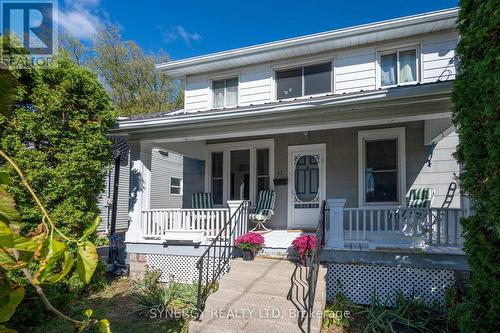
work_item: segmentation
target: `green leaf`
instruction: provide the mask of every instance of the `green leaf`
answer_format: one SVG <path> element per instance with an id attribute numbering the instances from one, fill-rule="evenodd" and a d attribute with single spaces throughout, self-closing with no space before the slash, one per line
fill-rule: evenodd
<path id="1" fill-rule="evenodd" d="M 3 248 L 1 249 L 0 250 L 0 267 L 4 269 L 9 271 L 11 270 L 15 270 L 23 268 L 27 266 L 27 262 L 21 261 L 16 261 L 12 254 L 7 250 Z"/>
<path id="2" fill-rule="evenodd" d="M 0 332 L 3 333 L 17 333 L 19 332 L 13 329 L 7 328 L 6 326 L 2 325 L 0 325 Z"/>
<path id="3" fill-rule="evenodd" d="M 0 189 L 0 222 L 2 221 L 8 224 L 12 222 L 20 222 L 20 216 L 15 207 L 15 202 L 11 195 L 1 188 Z"/>
<path id="4" fill-rule="evenodd" d="M 100 319 L 98 323 L 98 328 L 100 333 L 112 333 L 110 326 L 110 324 L 108 320 L 106 319 Z"/>
<path id="5" fill-rule="evenodd" d="M 79 239 L 81 240 L 85 239 L 85 238 L 94 233 L 97 229 L 101 222 L 101 217 L 99 216 L 97 216 L 94 220 L 92 224 L 84 231 L 83 236 Z"/>
<path id="6" fill-rule="evenodd" d="M 65 251 L 64 254 L 64 260 L 62 268 L 62 270 L 58 273 L 45 278 L 42 282 L 47 284 L 51 284 L 59 282 L 62 279 L 70 272 L 74 264 L 74 259 L 70 251 Z"/>
<path id="7" fill-rule="evenodd" d="M 77 269 L 81 281 L 85 283 L 89 283 L 92 276 L 96 268 L 98 260 L 98 256 L 97 251 L 93 243 L 89 241 L 85 241 L 85 242 L 78 244 Z"/>
<path id="8" fill-rule="evenodd" d="M 34 283 L 40 283 L 44 282 L 46 277 L 52 270 L 57 262 L 62 256 L 65 252 L 64 252 L 66 247 L 64 243 L 59 241 L 56 239 L 50 239 L 46 250 L 46 254 L 44 258 L 40 263 L 40 267 L 34 277 Z"/>
<path id="9" fill-rule="evenodd" d="M 15 312 L 17 307 L 24 297 L 25 291 L 23 287 L 21 286 L 12 287 L 7 279 L 4 276 L 0 281 L 1 296 L 0 301 L 0 322 L 7 322 Z"/>
<path id="10" fill-rule="evenodd" d="M 34 252 L 37 248 L 37 244 L 28 238 L 15 234 L 9 227 L 6 223 L 0 221 L 0 246 L 11 249 L 14 248 L 18 250 L 23 251 Z"/>

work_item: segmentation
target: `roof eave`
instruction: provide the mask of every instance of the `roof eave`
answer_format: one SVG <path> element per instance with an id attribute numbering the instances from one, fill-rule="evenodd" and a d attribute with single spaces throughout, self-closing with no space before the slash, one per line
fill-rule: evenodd
<path id="1" fill-rule="evenodd" d="M 300 46 L 307 44 L 325 41 L 372 33 L 384 30 L 404 27 L 414 25 L 428 23 L 441 20 L 454 19 L 458 18 L 458 7 L 449 9 L 398 18 L 367 24 L 325 32 L 293 38 L 231 50 L 169 62 L 157 64 L 155 68 L 165 73 L 174 77 L 183 77 L 185 73 L 179 74 L 179 69 L 185 69 L 189 67 L 212 64 L 218 62 L 240 57 L 249 56 L 265 52 L 273 51 Z"/>

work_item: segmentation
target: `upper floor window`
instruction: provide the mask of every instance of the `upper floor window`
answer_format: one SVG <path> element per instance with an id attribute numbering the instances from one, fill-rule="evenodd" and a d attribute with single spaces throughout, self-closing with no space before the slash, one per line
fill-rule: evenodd
<path id="1" fill-rule="evenodd" d="M 212 81 L 213 101 L 213 108 L 218 108 L 236 106 L 238 103 L 238 77 L 220 80 Z"/>
<path id="2" fill-rule="evenodd" d="M 380 54 L 380 83 L 381 87 L 412 83 L 416 83 L 418 80 L 418 68 L 417 51 L 416 47 L 411 49 L 404 49 L 384 52 Z"/>
<path id="3" fill-rule="evenodd" d="M 276 96 L 278 100 L 304 96 L 324 93 L 328 93 L 332 91 L 332 66 L 331 61 L 327 63 L 318 64 L 290 69 L 277 71 L 275 76 L 277 91 Z"/>

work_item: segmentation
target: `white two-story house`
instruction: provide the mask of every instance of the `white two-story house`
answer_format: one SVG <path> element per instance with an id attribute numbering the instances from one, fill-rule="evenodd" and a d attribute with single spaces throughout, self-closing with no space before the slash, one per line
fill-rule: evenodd
<path id="1" fill-rule="evenodd" d="M 167 271 L 189 279 L 196 275 L 195 260 L 236 210 L 242 199 L 254 206 L 260 190 L 275 190 L 276 198 L 273 217 L 265 224 L 274 231 L 265 234 L 268 253 L 281 253 L 298 233 L 316 231 L 322 202 L 326 200 L 325 261 L 332 261 L 331 274 L 350 275 L 356 268 L 348 267 L 350 263 L 381 264 L 391 274 L 404 274 L 390 269 L 438 270 L 441 298 L 443 285 L 454 279 L 452 270 L 466 270 L 461 250 L 459 218 L 466 213 L 467 203 L 455 184 L 460 168 L 453 156 L 459 138 L 451 122 L 452 110 L 451 93 L 456 71 L 455 49 L 459 37 L 455 28 L 458 10 L 450 9 L 341 29 L 158 64 L 157 70 L 183 82 L 185 87 L 184 109 L 119 121 L 114 133 L 128 136 L 131 151 L 129 225 L 126 237 L 132 273 L 144 264 L 166 270 L 178 267 L 183 272 Z M 182 207 L 170 208 L 159 197 L 162 191 L 178 191 L 156 175 L 164 170 L 154 169 L 157 150 L 174 152 L 194 161 L 192 176 L 176 181 L 186 193 L 203 192 L 212 194 L 214 208 L 200 211 L 190 207 L 190 198 L 184 198 Z M 426 213 L 403 216 L 412 190 L 431 188 L 433 193 L 431 204 Z M 371 293 L 359 291 L 359 300 L 369 299 Z M 245 231 L 254 227 L 246 220 Z"/>

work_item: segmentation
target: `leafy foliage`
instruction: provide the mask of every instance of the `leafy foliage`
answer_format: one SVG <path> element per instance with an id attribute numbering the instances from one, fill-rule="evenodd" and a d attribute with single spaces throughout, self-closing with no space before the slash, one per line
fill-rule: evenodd
<path id="1" fill-rule="evenodd" d="M 353 314 L 358 311 L 362 310 L 362 307 L 354 304 L 348 299 L 344 293 L 338 292 L 334 297 L 330 304 L 327 305 L 323 313 L 323 322 L 322 324 L 323 328 L 327 329 L 334 325 L 338 327 L 342 327 L 348 329 L 351 327 L 353 319 Z M 336 290 L 341 290 L 339 283 Z"/>
<path id="2" fill-rule="evenodd" d="M 102 186 L 102 173 L 109 156 L 110 143 L 106 136 L 108 130 L 113 123 L 114 112 L 109 99 L 92 74 L 79 68 L 65 58 L 60 58 L 54 70 L 44 70 L 37 68 L 0 73 L 0 83 L 8 86 L 3 94 L 16 93 L 15 98 L 7 96 L 0 99 L 0 156 L 2 160 L 0 177 L 0 322 L 9 321 L 24 297 L 27 285 L 33 287 L 47 309 L 62 318 L 75 323 L 77 331 L 82 330 L 94 322 L 102 333 L 110 331 L 108 322 L 91 319 L 91 312 L 83 322 L 68 317 L 54 307 L 44 292 L 43 286 L 57 283 L 70 274 L 76 258 L 80 279 L 85 283 L 89 282 L 97 266 L 98 259 L 95 247 L 90 240 L 100 222 L 96 208 L 97 194 Z M 26 177 L 20 167 L 5 151 L 9 152 L 31 173 Z M 21 285 L 15 277 L 17 272 L 22 273 L 26 283 Z M 71 148 L 80 148 L 82 156 L 75 155 Z M 43 205 L 38 190 L 50 205 Z M 97 144 L 91 150 L 89 143 Z M 18 80 L 16 86 L 12 77 Z M 3 48 L 10 47 L 8 42 Z M 11 112 L 12 102 L 15 109 Z M 29 182 L 36 184 L 33 188 Z"/>
<path id="3" fill-rule="evenodd" d="M 163 314 L 167 311 L 173 311 L 183 310 L 186 315 L 194 316 L 196 312 L 197 290 L 197 284 L 184 284 L 171 281 L 165 286 L 158 282 L 161 273 L 155 271 L 146 273 L 143 280 L 135 283 L 135 288 L 131 295 L 132 299 L 138 307 L 138 311 L 144 315 L 150 315 L 152 310 L 156 310 Z"/>
<path id="4" fill-rule="evenodd" d="M 480 330 L 486 332 L 497 331 L 500 320 L 500 265 L 500 220 L 498 216 L 500 209 L 500 147 L 499 143 L 500 125 L 499 117 L 500 71 L 499 63 L 500 45 L 500 29 L 499 2 L 495 0 L 461 0 L 458 27 L 461 38 L 457 50 L 459 66 L 453 92 L 454 112 L 453 121 L 457 125 L 460 141 L 456 155 L 463 168 L 460 176 L 461 188 L 473 201 L 473 216 L 462 220 L 465 242 L 465 250 L 473 272 L 471 286 L 461 316 L 461 330 L 471 332 Z"/>
<path id="5" fill-rule="evenodd" d="M 88 62 L 89 67 L 93 69 L 104 83 L 121 115 L 145 114 L 145 113 L 166 111 L 170 109 L 182 107 L 184 95 L 179 84 L 166 75 L 155 70 L 154 64 L 166 62 L 170 59 L 167 54 L 163 52 L 157 55 L 147 54 L 133 41 L 122 41 L 119 29 L 113 26 L 107 26 L 97 34 L 93 44 L 93 55 Z M 72 44 L 70 48 L 72 54 L 82 53 Z M 75 58 L 80 59 L 80 55 Z"/>
<path id="6" fill-rule="evenodd" d="M 111 142 L 108 137 L 108 131 L 114 124 L 116 116 L 111 100 L 99 83 L 95 75 L 63 57 L 58 59 L 55 68 L 50 70 L 37 68 L 12 70 L 10 75 L 17 81 L 16 94 L 11 114 L 4 112 L 0 115 L 0 148 L 13 158 L 25 173 L 28 181 L 46 207 L 55 223 L 61 230 L 70 234 L 81 235 L 87 227 L 92 224 L 98 211 L 97 198 L 104 188 L 104 175 L 110 159 Z M 25 234 L 34 230 L 40 222 L 43 215 L 24 186 L 20 186 L 21 180 L 10 165 L 4 165 L 0 170 L 6 171 L 12 179 L 12 184 L 7 185 L 7 191 L 13 195 L 22 219 L 21 232 Z"/>

